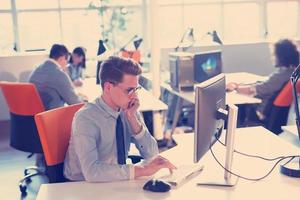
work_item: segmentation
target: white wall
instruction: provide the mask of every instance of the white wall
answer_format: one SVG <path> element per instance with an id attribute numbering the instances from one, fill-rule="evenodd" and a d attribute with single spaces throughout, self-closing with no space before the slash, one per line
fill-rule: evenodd
<path id="1" fill-rule="evenodd" d="M 18 82 L 16 81 L 23 82 L 27 82 L 30 74 L 35 67 L 40 64 L 46 59 L 49 57 L 46 53 L 27 53 L 25 54 L 18 54 L 14 55 L 0 56 L 0 81 L 7 81 Z M 9 114 L 6 102 L 3 96 L 1 89 L 0 90 L 0 120 L 8 120 L 9 118 Z"/>
<path id="2" fill-rule="evenodd" d="M 234 72 L 245 72 L 254 73 L 260 75 L 267 75 L 271 73 L 274 69 L 273 65 L 271 61 L 271 55 L 269 47 L 269 43 L 265 42 L 257 42 L 259 43 L 237 44 L 213 45 L 196 47 L 192 47 L 187 50 L 188 52 L 207 51 L 220 49 L 222 50 L 222 54 L 223 72 L 227 73 Z M 169 69 L 169 63 L 168 56 L 170 52 L 174 51 L 174 48 L 165 48 L 161 50 L 161 67 L 164 69 Z"/>
<path id="3" fill-rule="evenodd" d="M 269 43 L 265 42 L 259 42 L 261 43 L 238 44 L 226 45 L 222 46 L 222 53 L 223 71 L 227 73 L 234 72 L 247 72 L 256 74 L 261 75 L 268 75 L 275 70 L 271 60 L 271 56 L 272 56 L 270 52 Z"/>

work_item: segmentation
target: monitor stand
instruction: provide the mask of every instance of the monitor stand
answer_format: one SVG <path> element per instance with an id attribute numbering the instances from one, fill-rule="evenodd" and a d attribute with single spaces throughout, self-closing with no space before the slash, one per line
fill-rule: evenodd
<path id="1" fill-rule="evenodd" d="M 210 180 L 202 182 L 197 183 L 197 185 L 212 186 L 220 186 L 231 187 L 235 186 L 238 180 L 238 178 L 227 171 L 231 171 L 232 167 L 234 148 L 234 141 L 235 131 L 237 123 L 238 108 L 234 105 L 228 105 L 227 108 L 227 112 L 226 117 L 228 120 L 227 128 L 226 133 L 226 143 L 225 141 L 226 147 L 226 154 L 225 163 L 224 167 L 228 170 L 224 170 L 224 176 L 216 180 Z"/>
<path id="2" fill-rule="evenodd" d="M 294 158 L 292 161 L 286 164 L 280 166 L 280 172 L 283 174 L 291 177 L 300 178 L 300 159 L 298 158 Z"/>

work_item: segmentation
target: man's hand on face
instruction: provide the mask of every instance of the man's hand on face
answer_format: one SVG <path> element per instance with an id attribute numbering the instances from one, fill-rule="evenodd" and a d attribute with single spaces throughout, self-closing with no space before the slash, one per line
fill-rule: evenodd
<path id="1" fill-rule="evenodd" d="M 133 94 L 130 98 L 130 100 L 126 109 L 124 109 L 124 111 L 127 117 L 130 118 L 135 116 L 135 114 L 137 111 L 140 105 L 140 103 L 137 95 L 135 94 Z"/>

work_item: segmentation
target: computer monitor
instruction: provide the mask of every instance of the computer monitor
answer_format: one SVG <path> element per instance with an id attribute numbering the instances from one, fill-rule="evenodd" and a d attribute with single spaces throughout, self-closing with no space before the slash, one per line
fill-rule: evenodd
<path id="1" fill-rule="evenodd" d="M 231 186 L 235 185 L 235 181 L 229 172 L 231 169 L 233 151 L 234 151 L 233 145 L 235 128 L 236 128 L 237 116 L 237 107 L 233 105 L 226 105 L 225 78 L 225 74 L 220 74 L 212 78 L 199 84 L 195 85 L 195 127 L 194 158 L 194 162 L 197 163 L 217 140 L 221 135 L 226 121 L 227 122 L 226 137 L 226 151 L 225 168 L 224 177 L 217 183 L 211 181 L 209 185 L 214 185 Z M 206 185 L 208 183 L 203 183 Z"/>
<path id="2" fill-rule="evenodd" d="M 201 52 L 195 53 L 194 58 L 194 79 L 196 83 L 200 83 L 209 79 L 221 73 L 222 71 L 222 63 L 221 52 L 222 51 L 218 50 L 217 51 Z"/>

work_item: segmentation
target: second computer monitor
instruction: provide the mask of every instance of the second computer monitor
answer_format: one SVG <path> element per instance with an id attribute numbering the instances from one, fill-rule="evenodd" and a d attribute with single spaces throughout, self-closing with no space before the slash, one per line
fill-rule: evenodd
<path id="1" fill-rule="evenodd" d="M 220 74 L 202 83 L 195 85 L 195 139 L 194 162 L 197 163 L 201 159 L 204 154 L 208 151 L 210 147 L 216 140 L 220 135 L 223 129 L 224 125 L 224 119 L 219 117 L 219 112 L 226 109 L 225 98 L 225 74 Z"/>
<path id="2" fill-rule="evenodd" d="M 209 79 L 221 73 L 222 71 L 222 62 L 221 53 L 220 49 L 215 51 L 203 52 L 195 53 L 194 58 L 194 81 L 200 83 Z"/>

